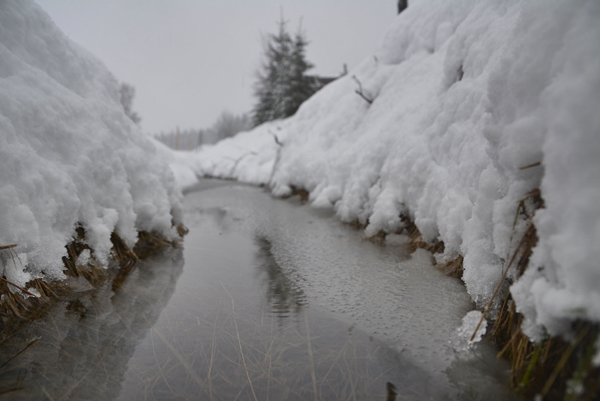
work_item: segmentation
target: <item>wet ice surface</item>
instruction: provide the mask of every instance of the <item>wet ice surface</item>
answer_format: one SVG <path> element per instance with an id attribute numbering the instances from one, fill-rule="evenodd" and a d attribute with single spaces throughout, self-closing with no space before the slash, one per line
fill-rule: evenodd
<path id="1" fill-rule="evenodd" d="M 79 299 L 57 305 L 42 318 L 0 346 L 0 399 L 124 399 L 289 400 L 388 399 L 386 383 L 393 383 L 398 400 L 447 399 L 514 399 L 505 386 L 507 366 L 494 358 L 492 350 L 481 347 L 463 352 L 455 333 L 470 305 L 462 284 L 435 271 L 426 252 L 407 253 L 400 239 L 384 248 L 362 240 L 362 233 L 337 221 L 329 212 L 315 210 L 296 202 L 273 199 L 261 189 L 224 182 L 206 182 L 186 197 L 186 221 L 190 229 L 182 251 L 177 249 L 137 268 L 115 292 L 108 284 L 98 290 L 84 291 Z M 34 340 L 38 340 L 13 360 L 9 360 Z"/>
<path id="2" fill-rule="evenodd" d="M 296 201 L 283 201 L 274 199 L 260 188 L 231 186 L 188 193 L 186 201 L 187 220 L 193 228 L 214 220 L 219 225 L 219 234 L 239 233 L 245 236 L 257 238 L 269 244 L 269 252 L 294 290 L 301 293 L 302 302 L 310 308 L 319 310 L 386 343 L 397 352 L 402 360 L 421 370 L 421 381 L 429 391 L 423 397 L 429 396 L 466 399 L 508 399 L 512 397 L 503 384 L 507 382 L 506 374 L 508 367 L 495 359 L 493 350 L 483 345 L 467 351 L 456 335 L 462 318 L 472 307 L 463 285 L 457 280 L 446 277 L 431 265 L 431 257 L 427 252 L 418 251 L 410 255 L 401 243 L 383 248 L 362 239 L 362 233 L 341 223 L 329 212 L 317 210 L 301 205 Z M 203 245 L 192 238 L 186 239 L 186 249 Z M 234 253 L 239 251 L 232 242 L 229 250 Z"/>
<path id="3" fill-rule="evenodd" d="M 137 346 L 157 320 L 161 312 L 175 291 L 175 285 L 183 270 L 183 254 L 181 250 L 173 249 L 137 267 L 117 291 L 113 291 L 110 281 L 98 289 L 89 290 L 90 286 L 81 285 L 81 292 L 72 299 L 57 304 L 50 308 L 38 319 L 18 331 L 0 343 L 0 400 L 111 400 L 118 396 L 127 365 Z"/>
<path id="4" fill-rule="evenodd" d="M 421 399 L 431 394 L 426 381 L 426 372 L 402 359 L 398 353 L 368 335 L 309 306 L 304 291 L 287 277 L 273 258 L 271 242 L 262 236 L 252 237 L 234 227 L 238 220 L 233 219 L 230 227 L 227 215 L 217 210 L 205 210 L 186 239 L 186 269 L 177 285 L 177 291 L 130 361 L 119 399 L 124 400 L 148 399 L 265 400 L 340 400 L 345 399 L 386 400 L 386 382 L 393 382 L 397 392 L 405 394 L 407 399 Z"/>

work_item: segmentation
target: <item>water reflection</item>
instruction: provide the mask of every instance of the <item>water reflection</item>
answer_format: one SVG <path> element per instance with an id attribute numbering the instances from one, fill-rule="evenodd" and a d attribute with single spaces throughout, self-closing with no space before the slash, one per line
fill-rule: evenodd
<path id="1" fill-rule="evenodd" d="M 263 236 L 257 235 L 255 238 L 255 242 L 258 249 L 255 256 L 256 267 L 264 287 L 264 293 L 271 312 L 281 317 L 286 317 L 290 315 L 299 313 L 306 300 L 305 296 L 302 290 L 289 279 L 275 259 L 271 251 L 272 245 L 269 239 Z"/>
<path id="2" fill-rule="evenodd" d="M 295 287 L 289 275 L 294 273 L 292 269 L 282 269 L 271 251 L 271 243 L 268 237 L 257 235 L 254 229 L 244 233 L 234 230 L 222 230 L 236 216 L 227 211 L 226 217 L 203 212 L 185 240 L 186 266 L 174 296 L 131 359 L 118 400 L 160 400 L 183 399 L 218 400 L 335 400 L 340 399 L 385 400 L 388 395 L 388 382 L 393 383 L 400 399 L 427 399 L 437 393 L 428 374 L 409 362 L 398 353 L 359 330 L 307 306 L 304 293 Z M 293 319 L 281 317 L 286 315 L 293 315 Z"/>
<path id="3" fill-rule="evenodd" d="M 172 250 L 166 254 L 138 266 L 126 280 L 117 292 L 113 292 L 109 280 L 101 288 L 84 291 L 75 299 L 58 303 L 47 311 L 40 319 L 30 323 L 27 327 L 0 345 L 0 399 L 21 400 L 96 399 L 113 399 L 118 395 L 128 362 L 138 344 L 155 322 L 174 291 L 176 282 L 183 269 L 183 254 L 181 250 Z"/>
<path id="4" fill-rule="evenodd" d="M 353 234 L 344 227 L 328 230 L 326 224 L 315 220 L 316 229 L 303 227 L 307 214 L 296 214 L 295 225 L 280 226 L 282 216 L 300 211 L 281 201 L 282 214 L 257 190 L 227 193 L 187 199 L 190 230 L 185 240 L 185 269 L 181 252 L 137 268 L 115 293 L 109 285 L 55 306 L 41 319 L 0 346 L 0 399 L 37 399 L 202 400 L 335 400 L 339 399 L 378 400 L 475 399 L 509 399 L 489 384 L 497 372 L 486 373 L 487 368 L 455 362 L 440 382 L 439 366 L 429 366 L 421 360 L 428 346 L 443 351 L 425 331 L 439 331 L 440 315 L 428 310 L 442 308 L 454 296 L 435 298 L 446 289 L 424 293 L 426 302 L 403 284 L 412 270 L 424 270 L 417 264 L 409 271 L 382 259 L 387 270 L 371 269 L 382 252 L 362 258 L 371 248 L 338 237 Z M 362 299 L 366 320 L 406 326 L 403 339 L 417 338 L 419 349 L 397 351 L 369 336 L 356 324 L 337 320 L 329 313 L 320 313 L 312 303 L 319 283 L 329 284 L 335 278 L 336 286 L 322 290 L 327 299 L 346 299 L 345 307 L 356 307 Z M 380 308 L 376 291 L 398 295 L 394 309 Z M 365 291 L 366 297 L 344 298 L 342 291 Z M 481 359 L 484 366 L 494 359 L 493 355 Z M 368 287 L 367 272 L 377 285 Z M 365 262 L 362 267 L 352 263 L 352 258 Z M 288 234 L 285 227 L 301 227 Z M 329 254 L 331 243 L 338 253 Z M 417 301 L 407 303 L 408 294 Z"/>

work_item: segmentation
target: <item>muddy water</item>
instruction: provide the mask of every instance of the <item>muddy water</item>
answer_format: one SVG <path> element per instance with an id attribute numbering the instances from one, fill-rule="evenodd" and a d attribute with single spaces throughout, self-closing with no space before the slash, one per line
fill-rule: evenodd
<path id="1" fill-rule="evenodd" d="M 240 400 L 389 400 L 462 399 L 514 399 L 505 386 L 507 366 L 493 358 L 493 350 L 483 344 L 467 350 L 456 335 L 456 328 L 471 305 L 462 285 L 436 271 L 425 251 L 409 255 L 401 237 L 384 248 L 362 240 L 361 233 L 338 222 L 328 211 L 318 211 L 293 201 L 275 200 L 260 189 L 220 182 L 205 182 L 186 196 L 186 222 L 190 229 L 182 251 L 175 250 L 137 268 L 121 287 L 114 292 L 109 285 L 98 290 L 82 289 L 80 298 L 54 306 L 44 317 L 1 345 L 0 374 L 0 399 Z"/>

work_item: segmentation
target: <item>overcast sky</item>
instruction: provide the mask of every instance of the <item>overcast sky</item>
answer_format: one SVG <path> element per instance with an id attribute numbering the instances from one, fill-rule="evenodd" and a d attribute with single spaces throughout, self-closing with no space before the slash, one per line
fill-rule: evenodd
<path id="1" fill-rule="evenodd" d="M 205 128 L 211 125 L 224 109 L 237 114 L 250 111 L 254 102 L 252 91 L 255 72 L 260 64 L 262 52 L 261 37 L 276 31 L 282 9 L 290 31 L 296 31 L 302 18 L 302 26 L 310 42 L 306 57 L 316 66 L 310 73 L 326 76 L 338 76 L 346 63 L 350 69 L 375 51 L 396 14 L 396 0 L 36 0 L 68 36 L 100 58 L 120 81 L 132 84 L 136 89 L 134 108 L 142 118 L 142 128 L 149 133 L 174 130 L 177 125 L 181 128 Z"/>

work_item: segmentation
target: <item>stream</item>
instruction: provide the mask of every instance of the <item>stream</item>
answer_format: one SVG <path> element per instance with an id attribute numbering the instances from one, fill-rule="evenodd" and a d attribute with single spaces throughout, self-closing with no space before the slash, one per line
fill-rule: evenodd
<path id="1" fill-rule="evenodd" d="M 509 365 L 495 358 L 495 351 L 486 341 L 469 348 L 457 334 L 463 316 L 473 307 L 462 283 L 435 270 L 430 253 L 420 250 L 409 254 L 406 237 L 393 235 L 384 247 L 364 240 L 362 232 L 340 222 L 331 211 L 314 209 L 295 200 L 276 200 L 263 189 L 229 182 L 204 180 L 185 196 L 185 220 L 190 230 L 181 249 L 174 249 L 139 265 L 117 290 L 108 285 L 93 290 L 81 284 L 80 297 L 54 305 L 43 316 L 0 345 L 0 399 L 27 400 L 339 400 L 508 400 L 518 398 L 507 389 Z"/>

